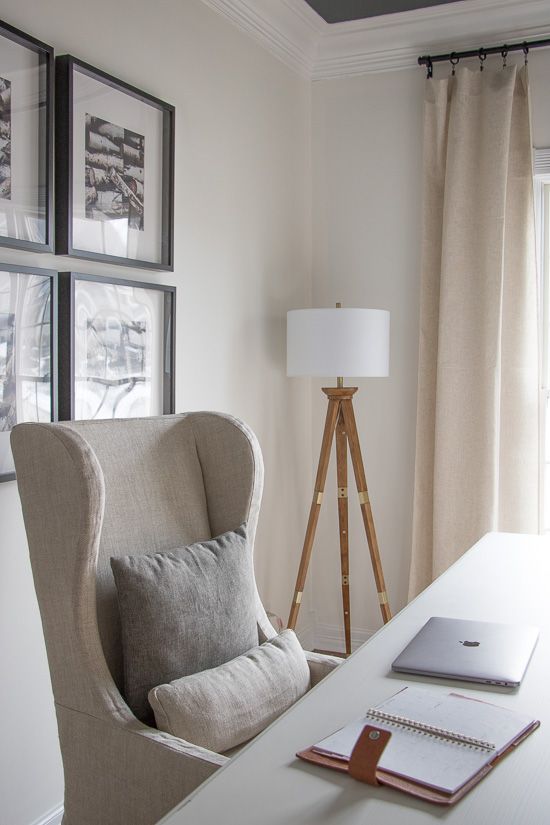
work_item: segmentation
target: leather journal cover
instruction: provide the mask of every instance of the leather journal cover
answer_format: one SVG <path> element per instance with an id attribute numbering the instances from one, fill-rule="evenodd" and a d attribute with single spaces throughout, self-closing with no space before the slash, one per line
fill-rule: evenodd
<path id="1" fill-rule="evenodd" d="M 530 717 L 471 698 L 454 694 L 446 696 L 415 688 L 405 689 L 376 708 L 371 708 L 364 719 L 350 725 L 311 747 L 298 753 L 298 757 L 308 762 L 345 773 L 367 784 L 388 786 L 426 801 L 442 805 L 453 805 L 492 770 L 495 765 L 541 724 Z M 430 723 L 439 720 L 437 713 L 461 714 L 461 731 Z M 485 731 L 493 729 L 495 744 L 468 735 L 479 726 L 482 718 Z M 387 712 L 389 708 L 409 711 L 408 715 Z M 422 760 L 418 759 L 418 748 L 422 748 Z"/>

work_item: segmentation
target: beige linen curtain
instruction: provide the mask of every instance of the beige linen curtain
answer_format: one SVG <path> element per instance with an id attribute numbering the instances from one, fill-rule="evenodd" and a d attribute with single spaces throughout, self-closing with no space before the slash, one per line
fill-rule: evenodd
<path id="1" fill-rule="evenodd" d="M 454 78 L 426 80 L 424 134 L 424 217 L 412 564 L 409 591 L 411 597 L 430 583 L 487 531 L 538 532 L 538 369 L 537 312 L 530 121 L 527 68 L 510 67 L 480 72 L 462 68 Z"/>

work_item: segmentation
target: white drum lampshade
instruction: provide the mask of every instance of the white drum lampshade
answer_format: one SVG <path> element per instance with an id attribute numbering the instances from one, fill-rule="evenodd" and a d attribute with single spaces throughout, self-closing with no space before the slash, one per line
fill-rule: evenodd
<path id="1" fill-rule="evenodd" d="M 385 377 L 389 375 L 389 347 L 390 313 L 385 310 L 354 308 L 294 309 L 287 313 L 287 376 L 350 377 Z"/>

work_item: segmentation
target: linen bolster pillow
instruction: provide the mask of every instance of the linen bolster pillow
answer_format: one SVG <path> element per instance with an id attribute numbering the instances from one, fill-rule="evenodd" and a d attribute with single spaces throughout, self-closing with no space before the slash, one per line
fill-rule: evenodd
<path id="1" fill-rule="evenodd" d="M 216 752 L 222 753 L 254 737 L 307 692 L 310 686 L 310 675 L 307 659 L 293 630 L 285 630 L 279 635 L 220 666 L 178 679 L 152 689 L 148 695 L 158 728 L 190 742 Z"/>

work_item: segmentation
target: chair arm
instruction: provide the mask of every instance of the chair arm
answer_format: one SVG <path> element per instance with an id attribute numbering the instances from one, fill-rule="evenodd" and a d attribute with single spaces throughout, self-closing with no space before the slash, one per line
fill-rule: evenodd
<path id="1" fill-rule="evenodd" d="M 184 798 L 227 762 L 228 758 L 144 725 L 136 719 L 101 719 L 56 705 L 65 772 L 65 802 L 64 825 L 97 825 L 102 822 L 111 825 L 153 825 Z"/>
<path id="2" fill-rule="evenodd" d="M 327 655 L 308 651 L 304 651 L 310 671 L 311 677 L 311 687 L 313 687 L 326 676 L 344 660 L 336 656 Z"/>
<path id="3" fill-rule="evenodd" d="M 135 731 L 140 735 L 162 746 L 178 753 L 179 755 L 198 760 L 203 764 L 207 775 L 209 775 L 228 761 L 228 757 L 217 753 L 162 731 L 152 728 L 147 728 Z"/>

